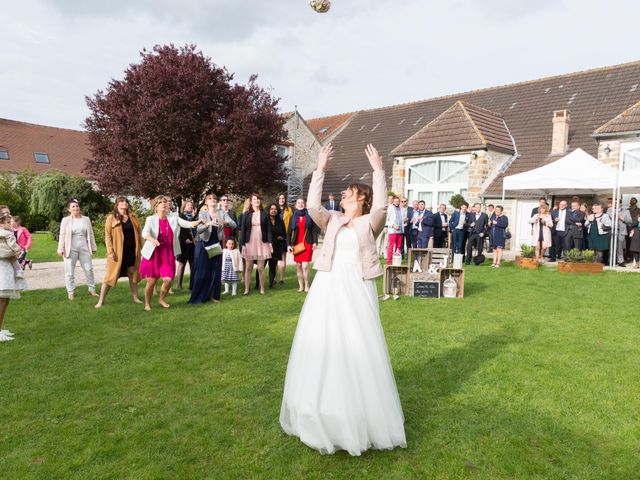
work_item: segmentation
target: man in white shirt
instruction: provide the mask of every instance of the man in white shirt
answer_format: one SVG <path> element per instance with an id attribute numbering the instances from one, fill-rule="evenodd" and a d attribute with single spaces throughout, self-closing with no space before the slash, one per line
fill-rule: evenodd
<path id="1" fill-rule="evenodd" d="M 567 234 L 567 227 L 566 223 L 567 213 L 567 201 L 559 201 L 558 208 L 551 211 L 553 223 L 552 235 L 555 253 L 558 257 L 562 258 L 564 251 L 565 238 Z M 549 259 L 551 262 L 555 261 L 554 257 Z"/>

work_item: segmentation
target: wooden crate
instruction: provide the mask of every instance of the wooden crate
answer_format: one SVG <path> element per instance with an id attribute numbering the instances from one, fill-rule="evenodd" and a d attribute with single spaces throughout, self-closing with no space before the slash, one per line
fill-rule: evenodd
<path id="1" fill-rule="evenodd" d="M 393 295 L 393 286 L 392 282 L 396 276 L 400 282 L 398 295 L 409 295 L 408 280 L 408 268 L 406 265 L 400 266 L 384 265 L 383 290 L 383 294 L 388 295 Z"/>
<path id="2" fill-rule="evenodd" d="M 450 277 L 456 281 L 457 287 L 456 298 L 464 298 L 464 270 L 462 269 L 445 268 L 440 270 L 441 292 L 445 291 L 444 290 L 444 281 Z"/>

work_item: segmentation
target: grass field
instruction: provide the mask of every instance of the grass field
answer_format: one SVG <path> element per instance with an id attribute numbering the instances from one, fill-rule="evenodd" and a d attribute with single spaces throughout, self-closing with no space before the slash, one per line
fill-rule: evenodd
<path id="1" fill-rule="evenodd" d="M 35 263 L 59 261 L 61 259 L 57 254 L 57 242 L 52 239 L 49 233 L 33 233 L 33 242 L 31 250 L 29 251 L 28 258 L 32 260 Z M 98 247 L 97 252 L 93 257 L 100 258 L 105 257 L 106 253 L 105 246 L 100 244 Z"/>
<path id="2" fill-rule="evenodd" d="M 112 291 L 104 308 L 96 312 L 89 296 L 69 304 L 61 291 L 31 291 L 10 305 L 5 326 L 15 332 L 17 340 L 0 345 L 2 420 L 0 424 L 0 477 L 10 479 L 196 479 L 299 479 L 636 479 L 640 477 L 640 338 L 637 292 L 639 276 L 608 272 L 600 276 L 565 276 L 551 271 L 521 271 L 510 265 L 500 269 L 468 268 L 464 300 L 423 300 L 406 298 L 381 303 L 382 318 L 405 416 L 408 448 L 382 452 L 368 452 L 354 459 L 343 452 L 324 457 L 280 431 L 278 416 L 288 354 L 303 296 L 295 292 L 291 271 L 286 289 L 261 296 L 226 298 L 218 305 L 188 306 L 185 293 L 174 295 L 169 312 L 156 307 L 150 314 L 129 302 L 128 289 L 122 284 Z"/>

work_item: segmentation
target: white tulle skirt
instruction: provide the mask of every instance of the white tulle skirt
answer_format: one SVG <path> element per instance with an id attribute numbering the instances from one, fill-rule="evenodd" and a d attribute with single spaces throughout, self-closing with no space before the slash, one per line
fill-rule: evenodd
<path id="1" fill-rule="evenodd" d="M 337 236 L 331 272 L 317 272 L 302 309 L 292 346 L 286 376 L 280 419 L 281 426 L 288 434 L 298 436 L 303 443 L 323 453 L 333 453 L 337 450 L 346 450 L 352 455 L 359 455 L 367 449 L 391 449 L 397 446 L 406 447 L 403 414 L 379 317 L 377 293 L 374 280 L 362 280 L 357 237 L 352 229 L 342 228 Z"/>

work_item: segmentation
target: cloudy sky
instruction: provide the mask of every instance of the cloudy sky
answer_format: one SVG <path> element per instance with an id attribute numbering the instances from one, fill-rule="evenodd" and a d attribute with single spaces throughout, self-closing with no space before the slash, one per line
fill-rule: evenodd
<path id="1" fill-rule="evenodd" d="M 640 59 L 640 3 L 636 0 L 437 0 L 333 0 L 329 14 L 315 14 L 304 0 L 22 0 L 1 2 L 2 38 L 0 45 L 0 117 L 78 129 L 88 113 L 83 97 L 105 87 L 111 78 L 121 78 L 125 68 L 138 59 L 139 51 L 157 44 L 197 44 L 207 56 L 236 74 L 235 80 L 243 84 L 251 73 L 259 74 L 259 83 L 280 98 L 283 112 L 297 106 L 305 118 L 309 118 L 405 102 Z"/>

